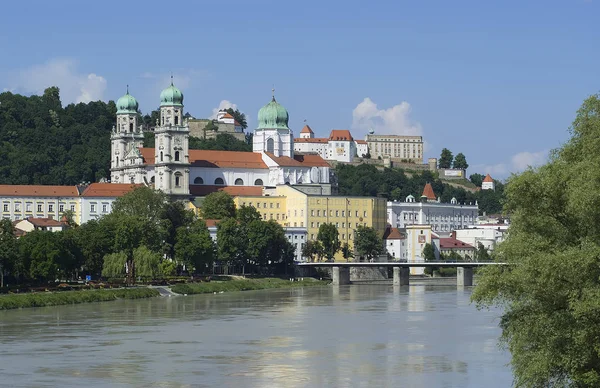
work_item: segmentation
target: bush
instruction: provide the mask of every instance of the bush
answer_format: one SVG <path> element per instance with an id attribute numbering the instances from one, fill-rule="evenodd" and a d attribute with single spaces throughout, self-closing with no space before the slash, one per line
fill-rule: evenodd
<path id="1" fill-rule="evenodd" d="M 233 280 L 221 282 L 217 281 L 213 281 L 206 283 L 200 283 L 178 284 L 170 288 L 172 291 L 179 294 L 198 294 L 218 292 L 226 292 L 282 288 L 293 288 L 309 286 L 322 286 L 328 284 L 328 282 L 311 279 L 307 279 L 303 281 L 297 281 L 291 282 L 288 280 L 276 278 L 264 278 L 260 279 L 253 279 Z"/>

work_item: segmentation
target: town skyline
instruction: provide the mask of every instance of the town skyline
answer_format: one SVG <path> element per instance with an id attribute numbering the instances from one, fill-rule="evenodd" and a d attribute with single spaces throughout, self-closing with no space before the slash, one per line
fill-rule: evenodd
<path id="1" fill-rule="evenodd" d="M 379 134 L 422 135 L 425 142 L 424 158 L 439 157 L 442 148 L 466 154 L 470 173 L 490 174 L 500 180 L 528 166 L 544 163 L 549 150 L 560 146 L 568 137 L 568 129 L 582 100 L 598 91 L 597 65 L 600 55 L 591 49 L 600 31 L 593 19 L 599 4 L 583 0 L 575 3 L 550 5 L 540 2 L 492 4 L 412 4 L 381 1 L 368 8 L 357 2 L 346 2 L 331 14 L 319 3 L 283 4 L 266 1 L 255 4 L 233 1 L 226 9 L 216 4 L 180 3 L 176 13 L 201 16 L 188 19 L 169 15 L 173 28 L 164 28 L 165 16 L 156 10 L 159 2 L 149 2 L 145 7 L 108 1 L 91 14 L 85 6 L 69 3 L 60 9 L 41 2 L 27 10 L 31 28 L 20 30 L 18 18 L 5 20 L 0 28 L 6 38 L 19 27 L 20 40 L 4 40 L 5 56 L 20 59 L 0 66 L 0 89 L 26 95 L 37 94 L 53 84 L 60 88 L 64 103 L 117 100 L 128 84 L 145 114 L 158 107 L 158 95 L 173 73 L 176 85 L 185 93 L 187 111 L 197 117 L 210 117 L 220 108 L 237 107 L 248 116 L 248 132 L 256 128 L 258 109 L 268 101 L 274 84 L 276 97 L 290 112 L 290 125 L 296 137 L 306 123 L 320 136 L 325 136 L 331 129 L 348 129 L 360 140 L 371 127 Z M 23 4 L 6 4 L 6 14 L 22 12 Z M 585 56 L 585 63 L 576 60 Z"/>

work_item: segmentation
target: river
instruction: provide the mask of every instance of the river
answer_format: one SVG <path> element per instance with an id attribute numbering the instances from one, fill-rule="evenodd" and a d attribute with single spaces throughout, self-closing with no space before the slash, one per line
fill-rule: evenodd
<path id="1" fill-rule="evenodd" d="M 333 287 L 270 290 L 204 295 L 166 297 L 7 311 L 0 312 L 0 386 L 29 387 L 324 387 L 511 387 L 510 355 L 497 347 L 499 310 L 477 310 L 469 301 L 471 289 L 458 289 L 452 285 L 435 285 L 430 282 L 414 282 L 410 286 L 400 288 L 387 284 L 367 284 Z"/>

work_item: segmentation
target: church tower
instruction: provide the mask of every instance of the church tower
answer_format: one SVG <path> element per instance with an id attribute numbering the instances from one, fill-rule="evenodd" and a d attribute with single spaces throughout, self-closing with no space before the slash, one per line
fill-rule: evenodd
<path id="1" fill-rule="evenodd" d="M 111 135 L 111 182 L 116 183 L 133 183 L 138 184 L 144 182 L 145 172 L 143 165 L 143 159 L 139 149 L 143 144 L 144 136 L 140 125 L 138 127 L 138 103 L 134 97 L 130 95 L 127 87 L 127 93 L 117 100 L 116 124 L 113 128 Z"/>
<path id="2" fill-rule="evenodd" d="M 183 95 L 180 90 L 176 88 L 171 79 L 171 85 L 162 91 L 160 97 L 161 101 L 160 108 L 160 120 L 155 130 L 155 188 L 160 190 L 169 195 L 189 195 L 189 129 L 187 122 L 183 122 Z"/>
<path id="3" fill-rule="evenodd" d="M 253 152 L 268 152 L 273 154 L 277 157 L 284 156 L 294 158 L 293 143 L 293 136 L 292 132 L 288 126 L 289 116 L 287 110 L 275 100 L 274 94 L 271 102 L 260 109 L 258 115 L 258 126 L 253 135 Z"/>

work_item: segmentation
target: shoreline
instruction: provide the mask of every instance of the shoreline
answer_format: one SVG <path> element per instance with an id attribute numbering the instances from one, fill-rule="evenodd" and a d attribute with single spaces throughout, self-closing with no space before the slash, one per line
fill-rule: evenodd
<path id="1" fill-rule="evenodd" d="M 134 288 L 102 289 L 81 290 L 50 292 L 33 292 L 29 293 L 0 295 L 0 311 L 38 307 L 45 307 L 111 301 L 122 299 L 140 299 L 158 297 L 162 295 L 156 287 L 139 286 Z M 249 279 L 245 278 L 235 279 L 230 280 L 195 283 L 176 284 L 172 286 L 160 286 L 178 295 L 187 295 L 232 292 L 269 289 L 294 288 L 328 285 L 329 282 L 309 278 L 299 281 L 291 281 L 278 278 L 263 278 Z"/>

